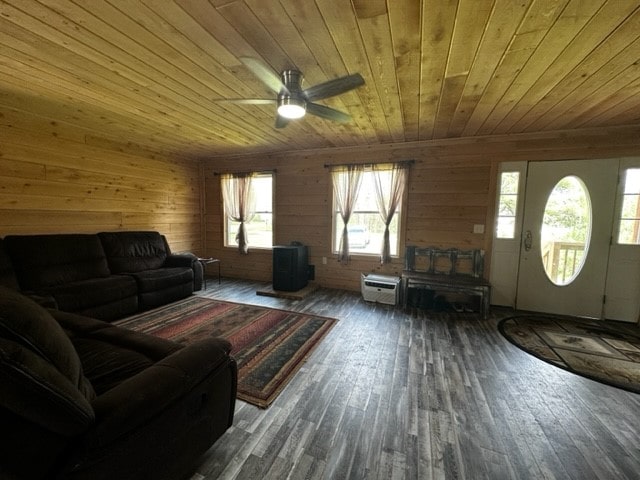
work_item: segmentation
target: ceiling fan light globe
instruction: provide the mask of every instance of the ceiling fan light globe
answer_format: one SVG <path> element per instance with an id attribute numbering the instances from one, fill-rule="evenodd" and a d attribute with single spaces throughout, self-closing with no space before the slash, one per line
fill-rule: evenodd
<path id="1" fill-rule="evenodd" d="M 278 106 L 278 114 L 283 117 L 289 119 L 296 119 L 300 118 L 304 116 L 306 112 L 305 106 L 294 103 L 283 103 Z"/>

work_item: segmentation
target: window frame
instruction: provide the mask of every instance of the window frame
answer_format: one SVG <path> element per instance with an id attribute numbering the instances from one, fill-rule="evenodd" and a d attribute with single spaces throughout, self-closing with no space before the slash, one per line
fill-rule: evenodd
<path id="1" fill-rule="evenodd" d="M 396 260 L 402 258 L 404 254 L 403 247 L 405 243 L 406 225 L 409 185 L 409 177 L 400 202 L 399 211 L 395 212 L 394 219 L 397 218 L 397 252 L 391 254 L 391 259 Z M 335 196 L 331 179 L 331 172 L 330 171 L 328 186 L 332 202 L 328 202 L 331 222 L 330 244 L 331 254 L 335 256 L 339 255 L 339 240 L 336 242 L 338 234 L 337 230 L 337 226 L 339 214 L 336 209 Z M 380 259 L 380 251 L 372 252 L 355 251 L 350 250 L 349 255 L 356 257 L 373 258 Z M 375 210 L 360 211 L 352 213 L 352 217 L 349 223 L 351 226 L 354 213 L 375 213 L 379 218 L 380 216 L 376 206 Z M 373 173 L 372 167 L 368 164 L 362 174 Z M 384 164 L 377 164 L 378 168 L 388 164 L 391 168 L 391 162 Z"/>
<path id="2" fill-rule="evenodd" d="M 497 198 L 495 221 L 495 230 L 494 235 L 496 239 L 505 240 L 514 240 L 518 235 L 517 229 L 518 227 L 518 218 L 521 205 L 522 191 L 522 172 L 515 168 L 506 168 L 498 173 Z M 507 174 L 516 174 L 517 178 L 515 183 L 516 187 L 516 193 L 502 193 L 503 176 Z M 502 197 L 511 197 L 515 198 L 514 211 L 512 216 L 502 215 L 500 214 L 501 210 Z M 500 236 L 500 218 L 513 218 L 513 230 L 510 236 Z"/>
<path id="3" fill-rule="evenodd" d="M 627 177 L 627 173 L 632 170 L 636 170 L 640 173 L 640 167 L 631 165 L 626 165 L 622 164 L 620 168 L 619 176 L 617 205 L 615 213 L 615 230 L 612 236 L 612 240 L 616 245 L 632 247 L 635 246 L 640 246 L 640 234 L 637 234 L 638 240 L 634 242 L 625 242 L 621 241 L 620 237 L 622 230 L 622 224 L 624 220 L 630 220 L 638 222 L 636 228 L 640 229 L 640 211 L 637 217 L 623 217 L 624 211 L 624 203 L 626 196 L 633 196 L 638 197 L 638 204 L 635 209 L 640 210 L 640 192 L 638 193 L 633 192 L 625 193 Z"/>
<path id="4" fill-rule="evenodd" d="M 256 172 L 249 172 L 254 176 L 253 180 L 260 177 L 271 177 L 271 246 L 255 245 L 251 243 L 251 237 L 249 236 L 249 249 L 267 250 L 271 250 L 275 244 L 275 225 L 276 221 L 275 206 L 276 178 L 275 171 L 254 171 Z M 222 193 L 221 183 L 219 183 L 220 191 L 220 199 L 222 222 L 222 242 L 223 248 L 237 249 L 238 247 L 237 243 L 228 243 L 229 227 L 230 218 L 226 214 L 224 200 Z M 258 200 L 256 197 L 256 215 L 263 213 L 269 213 L 266 211 L 257 210 Z M 251 222 L 245 222 L 245 226 L 248 227 Z"/>

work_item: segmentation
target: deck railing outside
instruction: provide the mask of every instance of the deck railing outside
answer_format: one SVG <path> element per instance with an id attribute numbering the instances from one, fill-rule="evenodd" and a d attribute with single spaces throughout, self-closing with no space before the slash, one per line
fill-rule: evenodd
<path id="1" fill-rule="evenodd" d="M 545 270 L 553 282 L 559 285 L 563 285 L 569 283 L 577 273 L 582 263 L 582 259 L 585 245 L 583 242 L 571 242 L 563 241 L 555 242 L 551 241 L 543 245 L 542 250 L 542 259 Z"/>

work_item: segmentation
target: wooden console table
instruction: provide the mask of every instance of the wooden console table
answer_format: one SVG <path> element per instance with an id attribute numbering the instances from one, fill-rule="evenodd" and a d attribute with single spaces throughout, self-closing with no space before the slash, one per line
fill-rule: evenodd
<path id="1" fill-rule="evenodd" d="M 420 248 L 415 246 L 407 246 L 405 254 L 405 266 L 401 278 L 401 295 L 404 308 L 408 306 L 409 289 L 423 289 L 435 291 L 461 294 L 480 297 L 480 313 L 483 318 L 487 318 L 490 308 L 490 283 L 482 278 L 484 262 L 484 253 L 480 250 L 472 250 L 466 251 L 455 249 Z"/>

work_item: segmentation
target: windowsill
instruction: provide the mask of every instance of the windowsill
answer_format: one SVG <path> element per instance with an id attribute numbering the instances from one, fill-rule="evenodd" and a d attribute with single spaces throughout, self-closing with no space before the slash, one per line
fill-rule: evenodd
<path id="1" fill-rule="evenodd" d="M 376 253 L 354 252 L 350 252 L 349 255 L 351 257 L 355 257 L 372 258 L 379 259 L 380 257 L 380 253 Z M 398 255 L 391 255 L 390 258 L 393 260 L 402 258 Z M 339 252 L 333 252 L 332 255 L 337 256 L 339 255 Z"/>

